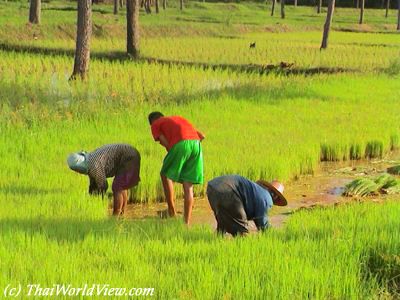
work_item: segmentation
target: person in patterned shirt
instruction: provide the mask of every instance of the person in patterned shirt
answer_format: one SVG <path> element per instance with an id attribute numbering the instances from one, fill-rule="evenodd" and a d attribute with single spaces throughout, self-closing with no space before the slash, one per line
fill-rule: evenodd
<path id="1" fill-rule="evenodd" d="M 122 215 L 126 207 L 128 199 L 128 190 L 138 184 L 140 180 L 140 154 L 135 148 L 127 144 L 109 144 L 101 147 L 89 153 L 83 151 L 75 153 L 69 155 L 67 161 L 69 168 L 81 174 L 88 175 L 90 180 L 89 191 L 90 194 L 99 194 L 104 195 L 108 187 L 107 178 L 115 176 L 112 186 L 113 196 L 113 215 Z"/>

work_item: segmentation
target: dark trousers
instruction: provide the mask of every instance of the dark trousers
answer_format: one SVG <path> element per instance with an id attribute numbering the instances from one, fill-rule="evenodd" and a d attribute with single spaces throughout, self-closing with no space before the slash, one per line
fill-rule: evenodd
<path id="1" fill-rule="evenodd" d="M 223 190 L 216 190 L 211 186 L 207 186 L 207 194 L 208 200 L 216 218 L 217 222 L 217 231 L 223 234 L 227 232 L 235 236 L 238 234 L 246 234 L 249 232 L 248 227 L 248 223 L 247 216 L 243 204 L 241 200 L 231 189 L 227 188 Z"/>

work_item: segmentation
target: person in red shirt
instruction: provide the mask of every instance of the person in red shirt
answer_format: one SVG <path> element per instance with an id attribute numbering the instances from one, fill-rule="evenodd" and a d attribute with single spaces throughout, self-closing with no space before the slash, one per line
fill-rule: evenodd
<path id="1" fill-rule="evenodd" d="M 168 212 L 171 217 L 176 215 L 174 200 L 174 188 L 173 183 L 178 182 L 183 185 L 184 193 L 184 219 L 186 224 L 190 224 L 193 202 L 193 184 L 203 184 L 203 158 L 201 142 L 205 137 L 202 133 L 198 131 L 185 119 L 179 116 L 164 117 L 163 113 L 157 112 L 153 112 L 149 114 L 148 119 L 151 126 L 151 130 L 154 140 L 158 142 L 165 147 L 168 153 L 164 159 L 161 171 L 161 177 L 166 200 L 168 204 Z"/>

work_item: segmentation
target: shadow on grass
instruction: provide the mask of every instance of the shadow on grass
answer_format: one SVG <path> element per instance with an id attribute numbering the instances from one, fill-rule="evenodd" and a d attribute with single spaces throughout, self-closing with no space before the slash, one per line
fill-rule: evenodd
<path id="1" fill-rule="evenodd" d="M 58 188 L 46 189 L 34 187 L 24 186 L 9 186 L 7 187 L 0 187 L 0 195 L 3 194 L 12 194 L 18 196 L 35 196 L 42 195 L 59 194 L 65 192 L 65 190 Z"/>
<path id="2" fill-rule="evenodd" d="M 20 232 L 27 236 L 43 236 L 47 239 L 59 242 L 68 242 L 73 243 L 82 241 L 90 236 L 96 239 L 107 238 L 117 239 L 124 238 L 135 240 L 144 241 L 148 240 L 165 242 L 174 239 L 180 239 L 186 242 L 202 242 L 212 240 L 214 237 L 211 231 L 207 231 L 200 227 L 189 230 L 184 226 L 181 220 L 164 220 L 154 217 L 150 217 L 138 220 L 133 220 L 121 218 L 115 218 L 110 216 L 103 219 L 96 220 L 72 218 L 43 218 L 37 217 L 30 219 L 9 219 L 5 218 L 0 221 L 0 234 L 3 235 L 9 234 L 13 235 Z"/>
<path id="3" fill-rule="evenodd" d="M 77 11 L 77 7 L 73 6 L 68 6 L 64 7 L 48 7 L 42 8 L 42 10 L 53 11 L 71 11 L 75 12 Z M 92 12 L 97 12 L 101 14 L 109 14 L 112 13 L 108 11 L 100 8 L 92 8 Z"/>
<path id="4" fill-rule="evenodd" d="M 289 62 L 281 62 L 277 64 L 259 65 L 261 64 L 211 64 L 199 62 L 191 62 L 161 59 L 150 57 L 143 57 L 134 61 L 127 53 L 120 51 L 110 51 L 108 52 L 91 52 L 91 58 L 94 59 L 112 61 L 131 61 L 141 63 L 151 63 L 170 66 L 189 67 L 193 67 L 206 70 L 227 70 L 232 72 L 265 75 L 272 73 L 283 75 L 304 75 L 306 76 L 322 74 L 329 74 L 358 72 L 360 70 L 336 67 L 335 68 L 325 67 L 302 68 L 294 66 L 294 64 Z M 41 55 L 56 56 L 69 56 L 74 57 L 74 50 L 68 50 L 60 48 L 48 48 L 25 45 L 19 45 L 3 43 L 0 43 L 0 50 L 5 52 L 26 53 Z"/>
<path id="5" fill-rule="evenodd" d="M 376 280 L 382 290 L 381 292 L 384 299 L 400 299 L 400 255 L 392 254 L 387 254 L 379 253 L 375 251 L 371 251 L 367 256 L 365 267 L 363 270 L 365 281 Z"/>

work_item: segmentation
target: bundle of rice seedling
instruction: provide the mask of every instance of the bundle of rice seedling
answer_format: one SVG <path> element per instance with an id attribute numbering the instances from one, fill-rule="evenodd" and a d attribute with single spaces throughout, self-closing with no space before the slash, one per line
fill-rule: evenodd
<path id="1" fill-rule="evenodd" d="M 343 194 L 345 196 L 355 196 L 364 197 L 369 195 L 381 193 L 390 194 L 400 193 L 400 183 L 397 179 L 390 175 L 385 173 L 373 179 L 369 178 L 360 178 L 355 180 L 351 182 L 345 186 L 345 190 Z"/>
<path id="2" fill-rule="evenodd" d="M 374 181 L 377 185 L 378 189 L 386 189 L 397 185 L 398 183 L 396 179 L 392 176 L 386 173 L 384 173 L 376 178 Z"/>
<path id="3" fill-rule="evenodd" d="M 387 172 L 391 174 L 398 175 L 400 175 L 400 165 L 396 166 L 394 166 L 387 169 Z"/>
<path id="4" fill-rule="evenodd" d="M 382 189 L 382 193 L 389 194 L 399 194 L 400 192 L 400 184 L 397 184 L 397 185 L 384 189 Z"/>
<path id="5" fill-rule="evenodd" d="M 378 186 L 373 180 L 366 178 L 360 178 L 351 182 L 345 186 L 345 190 L 343 194 L 343 195 L 348 196 L 358 196 L 362 197 L 370 195 L 374 193 L 378 190 Z"/>

